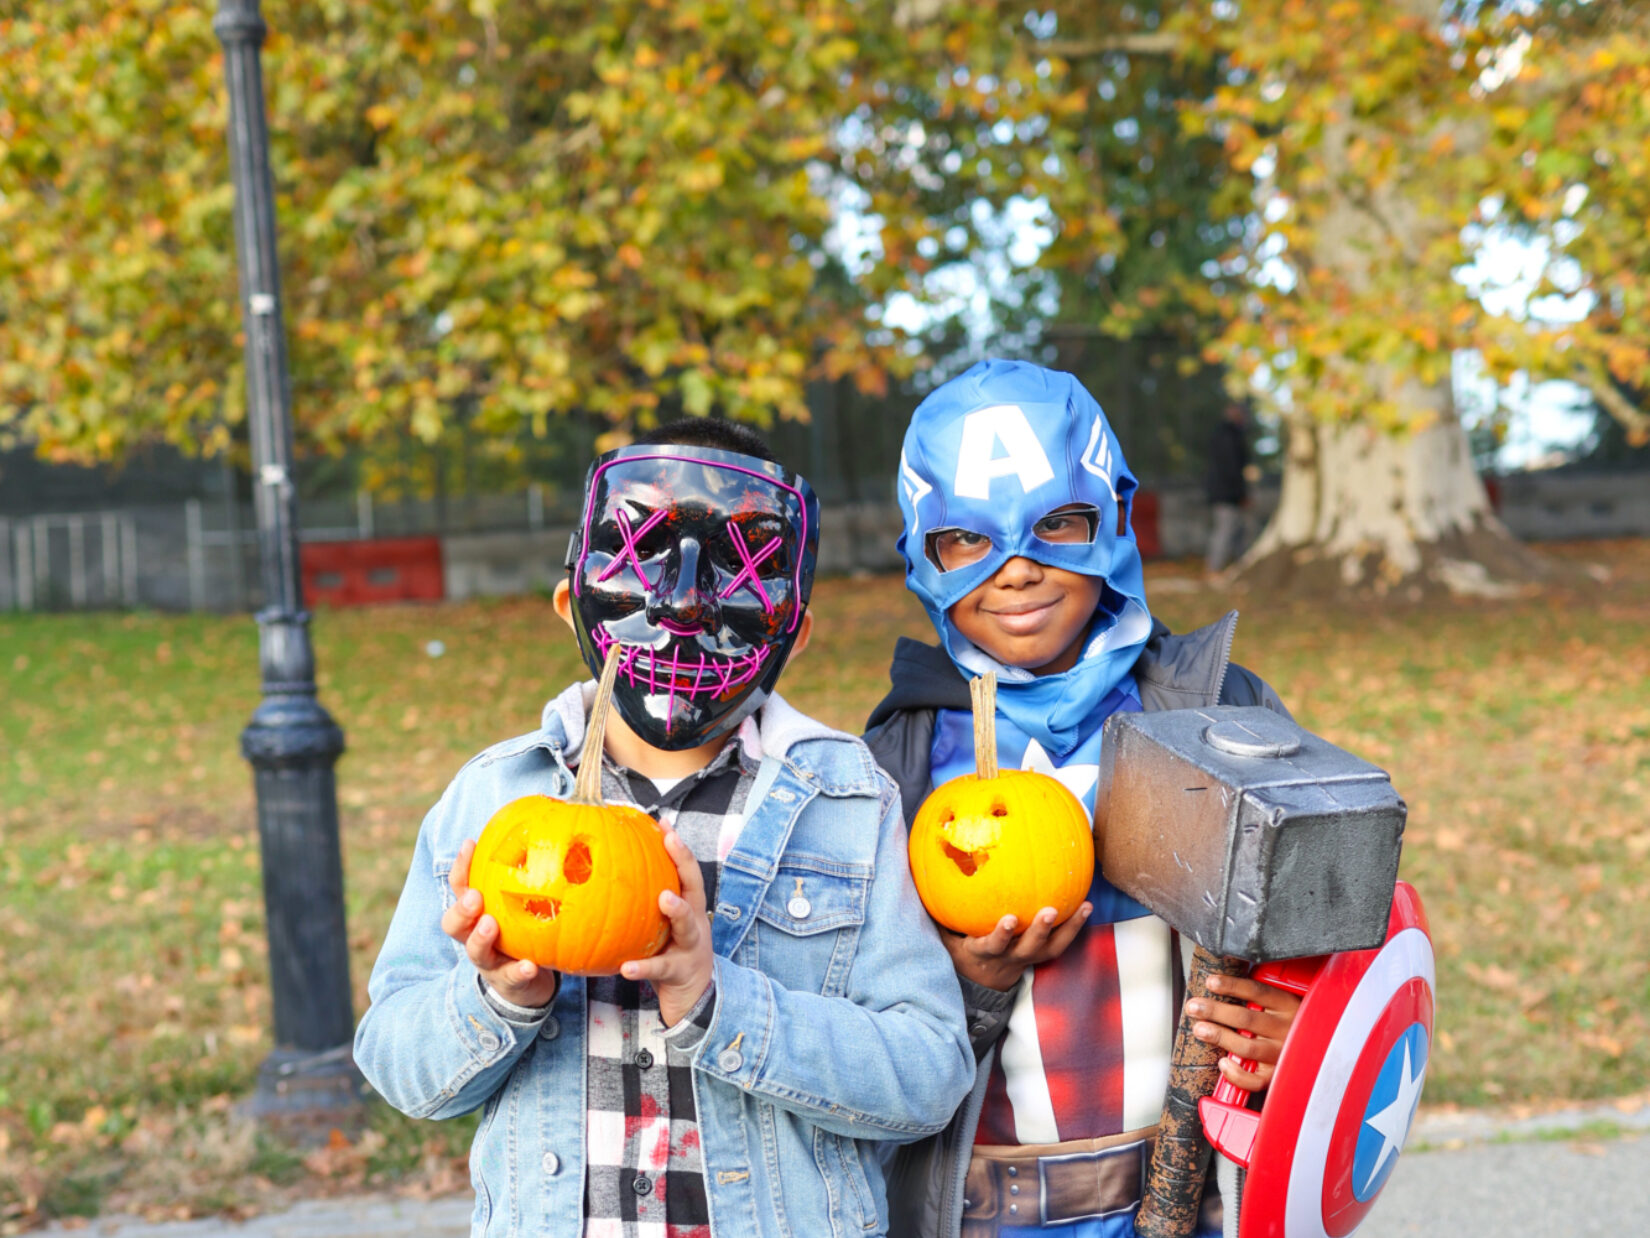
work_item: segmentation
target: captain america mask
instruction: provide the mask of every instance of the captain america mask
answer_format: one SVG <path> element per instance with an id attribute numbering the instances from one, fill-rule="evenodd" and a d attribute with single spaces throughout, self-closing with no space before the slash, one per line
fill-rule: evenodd
<path id="1" fill-rule="evenodd" d="M 997 672 L 1000 710 L 1055 754 L 1078 743 L 1094 707 L 1125 680 L 1151 632 L 1141 560 L 1129 520 L 1136 483 L 1101 407 L 1073 376 L 1022 362 L 987 360 L 937 388 L 916 409 L 904 440 L 897 489 L 904 525 L 899 547 L 907 563 L 907 586 L 921 599 L 949 656 L 966 676 Z M 1069 671 L 1039 677 L 1020 665 L 1006 665 L 967 639 L 949 618 L 952 608 L 1018 557 L 1100 580 L 1099 604 L 1084 635 L 1079 662 Z"/>
<path id="2" fill-rule="evenodd" d="M 654 748 L 677 750 L 699 746 L 729 733 L 767 700 L 799 633 L 811 586 L 817 550 L 818 502 L 805 480 L 771 462 L 731 451 L 680 444 L 625 447 L 597 458 L 586 481 L 586 503 L 570 549 L 572 612 L 582 656 L 597 675 L 612 644 L 622 646 L 613 702 L 633 732 Z"/>

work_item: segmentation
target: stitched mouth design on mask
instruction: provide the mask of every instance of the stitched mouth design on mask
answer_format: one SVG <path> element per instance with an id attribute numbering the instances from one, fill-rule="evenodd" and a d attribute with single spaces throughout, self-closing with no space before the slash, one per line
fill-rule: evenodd
<path id="1" fill-rule="evenodd" d="M 686 655 L 679 645 L 672 645 L 667 652 L 629 644 L 621 649 L 618 678 L 632 688 L 645 690 L 651 695 L 669 695 L 668 712 L 673 712 L 675 699 L 679 695 L 688 698 L 703 696 L 719 697 L 737 690 L 759 677 L 772 652 L 771 646 L 757 646 L 750 653 L 727 657 L 716 657 L 698 649 Z M 615 640 L 599 628 L 593 635 L 600 656 L 604 659 Z"/>

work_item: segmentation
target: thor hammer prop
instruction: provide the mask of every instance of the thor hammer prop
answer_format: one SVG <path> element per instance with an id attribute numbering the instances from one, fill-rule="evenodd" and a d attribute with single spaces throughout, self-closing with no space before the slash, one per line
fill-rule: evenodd
<path id="1" fill-rule="evenodd" d="M 1386 936 L 1407 809 L 1385 772 L 1303 729 L 1282 715 L 1261 707 L 1213 707 L 1115 715 L 1106 721 L 1095 813 L 1098 858 L 1105 878 L 1196 943 L 1186 997 L 1209 998 L 1206 982 L 1211 971 L 1242 976 L 1253 963 L 1379 947 Z M 1220 1049 L 1197 1040 L 1182 1010 L 1172 1050 L 1170 1085 L 1135 1227 L 1141 1238 L 1186 1238 L 1194 1232 L 1211 1150 L 1202 1130 L 1197 1104 L 1218 1082 Z"/>

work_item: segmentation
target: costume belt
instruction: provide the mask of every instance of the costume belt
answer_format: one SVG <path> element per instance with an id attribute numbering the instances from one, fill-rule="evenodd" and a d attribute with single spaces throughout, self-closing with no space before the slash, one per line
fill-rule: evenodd
<path id="1" fill-rule="evenodd" d="M 1155 1126 L 1113 1136 L 1040 1145 L 975 1145 L 965 1182 L 962 1238 L 989 1238 L 1004 1229 L 1030 1227 L 1131 1213 L 1138 1207 L 1157 1130 Z M 1220 1200 L 1210 1175 L 1198 1227 L 1220 1229 Z"/>

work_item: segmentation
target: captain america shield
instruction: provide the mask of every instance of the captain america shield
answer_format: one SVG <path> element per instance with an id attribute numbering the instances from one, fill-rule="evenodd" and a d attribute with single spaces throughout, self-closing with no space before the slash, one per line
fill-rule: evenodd
<path id="1" fill-rule="evenodd" d="M 1286 1042 L 1256 1132 L 1241 1204 L 1239 1238 L 1345 1238 L 1362 1223 L 1389 1178 L 1404 1143 L 1423 1085 L 1433 1037 L 1435 964 L 1424 912 L 1414 888 L 1400 881 L 1395 892 L 1387 940 L 1381 949 L 1330 955 L 1310 985 Z"/>

